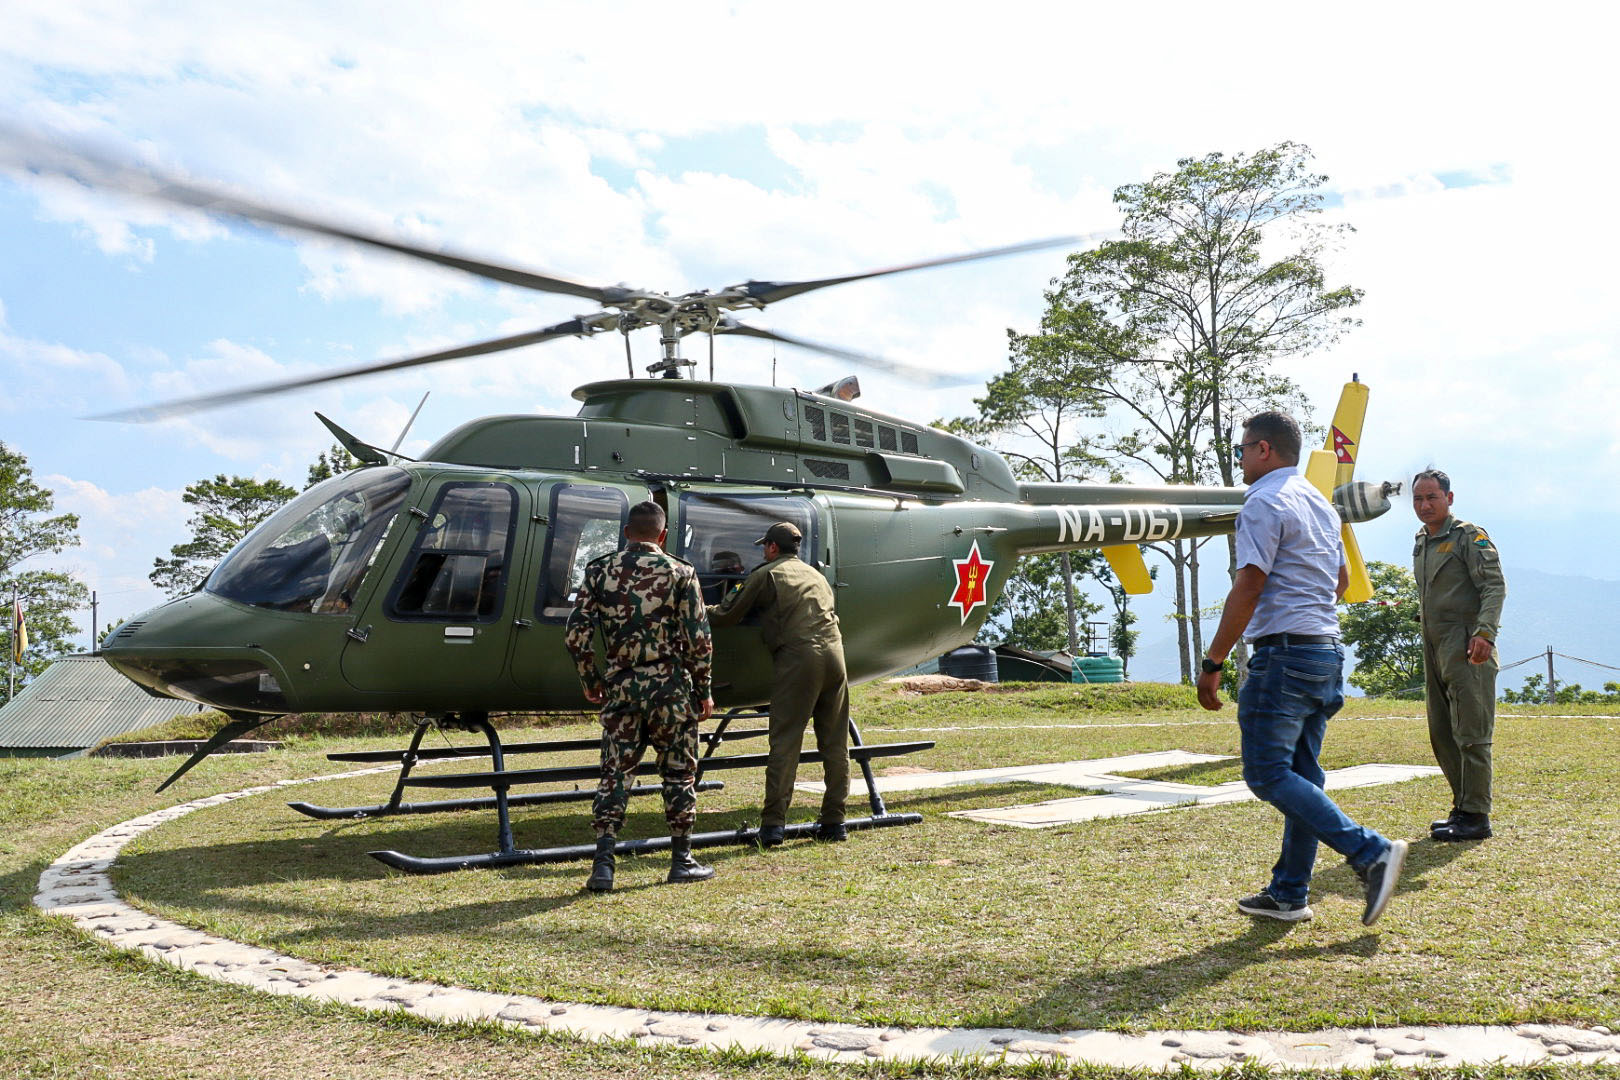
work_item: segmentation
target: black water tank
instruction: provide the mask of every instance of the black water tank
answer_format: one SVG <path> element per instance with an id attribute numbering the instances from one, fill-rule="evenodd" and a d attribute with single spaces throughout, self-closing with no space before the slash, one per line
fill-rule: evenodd
<path id="1" fill-rule="evenodd" d="M 998 683 L 997 657 L 992 646 L 970 645 L 950 651 L 939 658 L 939 670 L 942 675 Z"/>

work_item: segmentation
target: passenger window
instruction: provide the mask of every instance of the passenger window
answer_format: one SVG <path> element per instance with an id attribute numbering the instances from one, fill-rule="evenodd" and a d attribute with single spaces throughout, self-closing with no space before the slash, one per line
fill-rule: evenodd
<path id="1" fill-rule="evenodd" d="M 798 526 L 804 538 L 799 557 L 816 566 L 819 557 L 813 505 L 806 498 L 789 496 L 730 496 L 687 494 L 682 497 L 681 554 L 696 568 L 706 604 L 718 603 L 731 589 L 764 560 L 762 548 L 753 543 L 776 521 L 790 521 Z"/>
<path id="2" fill-rule="evenodd" d="M 408 618 L 490 621 L 498 617 L 517 506 L 515 492 L 504 484 L 446 484 L 416 539 L 391 602 L 391 613 Z"/>
<path id="3" fill-rule="evenodd" d="M 583 586 L 586 566 L 593 559 L 620 549 L 624 544 L 622 531 L 628 514 L 628 500 L 624 493 L 615 489 L 566 484 L 559 484 L 553 491 L 544 569 L 537 600 L 540 617 L 553 620 L 566 619 L 577 605 L 579 589 Z"/>

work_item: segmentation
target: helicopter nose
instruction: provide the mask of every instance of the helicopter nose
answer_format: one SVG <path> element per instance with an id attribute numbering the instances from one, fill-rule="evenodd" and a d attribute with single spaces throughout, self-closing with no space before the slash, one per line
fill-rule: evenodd
<path id="1" fill-rule="evenodd" d="M 238 614 L 216 598 L 200 593 L 157 607 L 121 625 L 105 642 L 99 653 L 114 668 L 154 696 L 187 700 L 225 710 L 277 713 L 292 711 L 277 666 L 267 653 L 254 643 L 228 644 L 242 635 L 230 632 Z"/>

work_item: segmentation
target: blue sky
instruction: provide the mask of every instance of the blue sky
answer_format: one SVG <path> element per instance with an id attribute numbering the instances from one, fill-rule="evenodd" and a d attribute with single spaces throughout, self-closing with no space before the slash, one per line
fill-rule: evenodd
<path id="1" fill-rule="evenodd" d="M 18 2 L 0 10 L 0 120 L 96 140 L 165 168 L 313 214 L 587 281 L 676 289 L 827 275 L 1116 225 L 1110 191 L 1206 151 L 1252 151 L 1288 138 L 1311 145 L 1335 195 L 1329 216 L 1358 228 L 1330 263 L 1330 280 L 1365 288 L 1364 325 L 1333 350 L 1288 365 L 1325 414 L 1352 370 L 1373 388 L 1361 471 L 1397 480 L 1432 462 L 1456 478 L 1459 512 L 1489 526 L 1508 563 L 1616 580 L 1620 569 L 1597 553 L 1620 524 L 1613 494 L 1620 455 L 1616 218 L 1585 191 L 1617 170 L 1612 142 L 1599 138 L 1613 94 L 1602 29 L 1575 5 L 1543 4 L 1526 24 L 1474 7 L 1365 5 L 1313 15 L 1296 5 L 1156 6 L 1150 15 L 1076 5 L 818 4 L 814 20 L 788 5 L 614 5 L 473 3 L 452 9 L 281 3 L 250 11 L 197 3 Z M 590 310 L 583 302 L 503 288 L 374 253 L 215 223 L 200 216 L 6 175 L 0 183 L 0 438 L 23 451 L 62 507 L 82 514 L 85 546 L 63 559 L 103 596 L 102 616 L 128 616 L 159 598 L 144 579 L 153 559 L 186 537 L 183 486 L 219 471 L 294 481 L 329 440 L 310 414 L 320 408 L 372 441 L 390 444 L 424 390 L 434 392 L 405 449 L 418 449 L 455 424 L 493 411 L 573 412 L 572 385 L 623 371 L 619 341 L 567 342 L 142 426 L 81 421 L 87 413 L 521 331 Z M 969 376 L 1003 366 L 1006 328 L 1032 329 L 1062 251 L 828 290 L 754 316 L 759 325 Z M 919 420 L 968 412 L 973 389 L 924 390 L 863 373 L 868 404 Z M 1368 556 L 1404 562 L 1414 526 L 1405 507 L 1361 530 Z M 720 375 L 738 381 L 769 380 L 769 345 L 723 342 Z M 845 372 L 837 361 L 781 350 L 781 381 L 813 387 Z"/>

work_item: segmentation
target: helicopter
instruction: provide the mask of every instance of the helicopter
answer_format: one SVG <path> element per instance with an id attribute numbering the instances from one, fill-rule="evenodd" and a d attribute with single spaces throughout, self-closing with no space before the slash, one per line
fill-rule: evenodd
<path id="1" fill-rule="evenodd" d="M 589 561 L 620 547 L 630 506 L 651 499 L 667 511 L 670 552 L 695 565 L 706 599 L 713 603 L 764 559 L 753 540 L 775 521 L 793 521 L 804 537 L 800 555 L 834 585 L 850 680 L 858 683 L 904 670 L 974 640 L 1021 555 L 1100 548 L 1129 593 L 1152 589 L 1139 544 L 1231 533 L 1243 499 L 1241 488 L 1024 482 L 999 453 L 951 433 L 859 405 L 856 378 L 811 390 L 714 381 L 713 342 L 726 334 L 765 338 L 937 385 L 936 373 L 742 323 L 732 315 L 833 285 L 1079 243 L 1087 238 L 1064 237 L 814 280 L 758 281 L 678 294 L 592 284 L 403 243 L 192 184 L 85 148 L 68 148 L 12 133 L 3 140 L 11 165 L 272 228 L 344 240 L 513 285 L 595 301 L 601 309 L 537 330 L 423 354 L 113 413 L 96 419 L 148 420 L 336 381 L 576 337 L 620 333 L 657 329 L 661 355 L 645 372 L 579 386 L 575 416 L 499 415 L 475 419 L 442 436 L 416 460 L 371 445 L 316 414 L 362 466 L 309 487 L 248 534 L 194 591 L 122 623 L 99 650 L 108 663 L 148 691 L 221 709 L 231 720 L 164 783 L 165 787 L 222 743 L 276 716 L 297 712 L 393 711 L 443 715 L 588 709 L 562 638 Z M 1367 387 L 1351 380 L 1323 450 L 1313 452 L 1306 475 L 1333 498 L 1344 524 L 1354 600 L 1371 594 L 1350 525 L 1385 513 L 1395 486 L 1352 480 Z M 773 663 L 756 630 L 746 625 L 715 632 L 715 702 L 734 709 L 768 701 Z M 694 334 L 710 339 L 711 379 L 694 379 L 679 346 Z"/>

